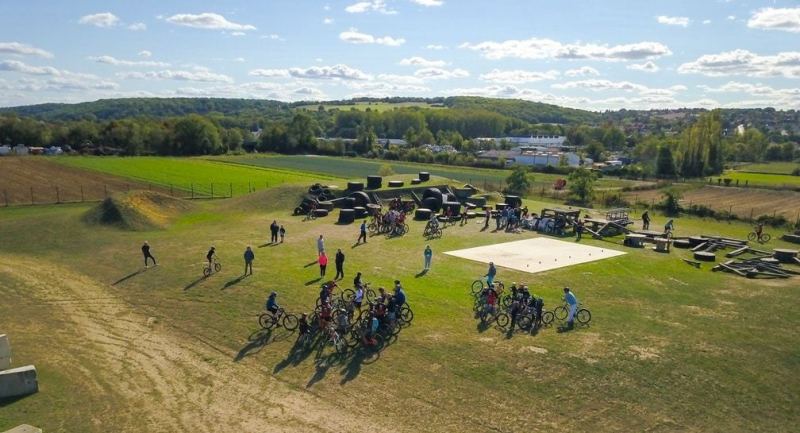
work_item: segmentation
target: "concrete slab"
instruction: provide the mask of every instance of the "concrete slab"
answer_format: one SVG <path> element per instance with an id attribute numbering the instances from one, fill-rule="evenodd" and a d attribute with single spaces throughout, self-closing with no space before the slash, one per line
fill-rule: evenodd
<path id="1" fill-rule="evenodd" d="M 625 254 L 624 252 L 601 247 L 589 246 L 573 241 L 563 241 L 545 237 L 534 238 L 446 252 L 449 255 L 485 263 L 494 262 L 494 265 L 531 273 L 537 273 L 568 266 L 600 260 Z"/>
<path id="2" fill-rule="evenodd" d="M 11 429 L 4 432 L 2 433 L 42 433 L 42 429 L 30 425 L 24 424 L 22 425 L 21 425 Z"/>
<path id="3" fill-rule="evenodd" d="M 6 334 L 0 334 L 0 370 L 4 370 L 10 368 L 11 364 L 11 351 L 10 344 L 8 338 Z"/>
<path id="4" fill-rule="evenodd" d="M 5 398 L 29 395 L 38 391 L 38 382 L 36 368 L 32 365 L 6 370 L 0 372 L 0 398 Z"/>

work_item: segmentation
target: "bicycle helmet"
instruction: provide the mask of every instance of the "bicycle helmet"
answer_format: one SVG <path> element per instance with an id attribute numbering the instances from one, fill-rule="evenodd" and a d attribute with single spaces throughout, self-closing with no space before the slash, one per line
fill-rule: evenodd
<path id="1" fill-rule="evenodd" d="M 564 287 L 563 289 L 565 292 L 570 291 L 570 288 L 568 287 Z"/>
<path id="2" fill-rule="evenodd" d="M 270 296 L 270 298 L 278 296 L 276 295 L 278 294 L 274 291 L 272 292 L 271 292 L 269 296 Z"/>

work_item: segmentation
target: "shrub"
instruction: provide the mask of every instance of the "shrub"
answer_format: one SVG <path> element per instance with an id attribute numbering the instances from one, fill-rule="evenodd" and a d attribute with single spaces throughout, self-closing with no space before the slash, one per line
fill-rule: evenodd
<path id="1" fill-rule="evenodd" d="M 667 189 L 663 194 L 663 198 L 661 205 L 667 215 L 675 216 L 679 214 L 681 210 L 680 204 L 679 202 L 682 197 L 681 193 L 674 189 Z"/>
<path id="2" fill-rule="evenodd" d="M 390 176 L 395 174 L 394 170 L 390 164 L 382 164 L 378 171 L 378 175 L 383 176 Z"/>
<path id="3" fill-rule="evenodd" d="M 800 176 L 800 167 L 797 167 L 790 173 L 794 176 Z"/>

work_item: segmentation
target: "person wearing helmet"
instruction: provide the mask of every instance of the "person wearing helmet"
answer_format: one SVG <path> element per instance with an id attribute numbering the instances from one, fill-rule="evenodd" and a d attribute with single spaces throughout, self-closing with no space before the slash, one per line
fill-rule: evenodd
<path id="1" fill-rule="evenodd" d="M 337 332 L 341 335 L 345 335 L 350 326 L 349 321 L 349 317 L 348 312 L 344 309 L 340 309 L 336 317 Z"/>
<path id="2" fill-rule="evenodd" d="M 405 304 L 406 300 L 406 296 L 402 287 L 399 280 L 395 280 L 394 295 L 396 303 L 396 307 L 398 310 Z"/>
<path id="3" fill-rule="evenodd" d="M 280 308 L 276 301 L 277 295 L 277 293 L 273 291 L 269 296 L 266 302 L 265 309 L 268 311 L 273 312 L 271 313 L 276 314 Z"/>
<path id="4" fill-rule="evenodd" d="M 567 320 L 567 325 L 568 329 L 572 329 L 574 325 L 574 319 L 577 309 L 578 305 L 578 301 L 574 294 L 569 287 L 564 287 L 564 299 L 568 306 L 569 310 Z"/>
<path id="5" fill-rule="evenodd" d="M 487 285 L 492 285 L 497 272 L 493 262 L 491 262 L 490 261 L 488 270 L 486 275 L 485 276 L 487 280 Z"/>
<path id="6" fill-rule="evenodd" d="M 306 313 L 302 313 L 299 318 L 298 321 L 299 337 L 309 333 L 311 328 L 308 322 L 307 315 Z"/>
<path id="7" fill-rule="evenodd" d="M 208 263 L 209 268 L 211 268 L 213 264 L 213 259 L 216 254 L 216 251 L 214 246 L 212 245 L 209 250 L 206 256 Z"/>

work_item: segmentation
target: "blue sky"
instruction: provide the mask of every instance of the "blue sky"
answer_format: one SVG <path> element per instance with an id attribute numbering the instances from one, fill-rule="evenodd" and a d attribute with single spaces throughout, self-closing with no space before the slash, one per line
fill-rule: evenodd
<path id="1" fill-rule="evenodd" d="M 3 0 L 0 4 L 0 106 L 53 102 L 75 102 L 115 97 L 158 96 L 205 96 L 280 99 L 285 101 L 338 99 L 360 96 L 424 96 L 472 95 L 527 99 L 592 110 L 691 107 L 753 107 L 800 108 L 800 3 L 796 0 L 551 1 L 529 0 L 406 0 L 114 1 Z"/>

